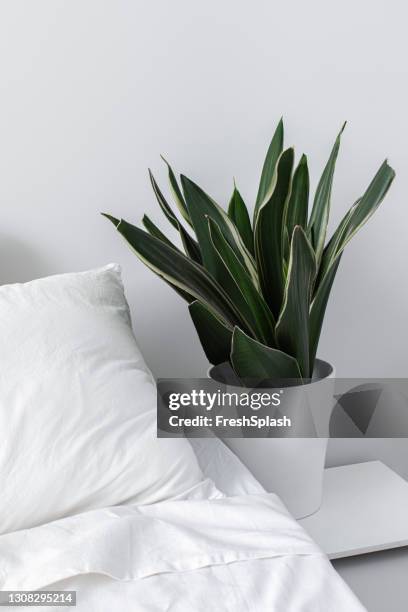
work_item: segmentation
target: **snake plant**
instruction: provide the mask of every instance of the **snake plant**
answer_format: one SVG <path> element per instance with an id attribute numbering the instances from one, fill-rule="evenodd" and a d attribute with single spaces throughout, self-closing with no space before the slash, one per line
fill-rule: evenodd
<path id="1" fill-rule="evenodd" d="M 141 260 L 172 287 L 187 302 L 191 317 L 208 360 L 214 365 L 228 361 L 241 380 L 308 379 L 312 376 L 322 324 L 330 292 L 344 249 L 350 240 L 376 210 L 386 194 L 395 176 L 393 169 L 384 161 L 364 193 L 347 212 L 328 241 L 327 234 L 333 178 L 343 127 L 337 137 L 316 189 L 309 216 L 309 175 L 307 158 L 303 154 L 295 168 L 294 148 L 284 149 L 284 127 L 281 119 L 272 138 L 263 167 L 252 219 L 236 184 L 226 211 L 195 183 L 184 175 L 180 177 L 181 187 L 170 165 L 166 162 L 170 188 L 179 216 L 175 214 L 150 171 L 150 178 L 155 196 L 163 213 L 180 237 L 180 246 L 174 245 L 146 214 L 143 218 L 144 230 L 110 215 L 105 214 Z"/>

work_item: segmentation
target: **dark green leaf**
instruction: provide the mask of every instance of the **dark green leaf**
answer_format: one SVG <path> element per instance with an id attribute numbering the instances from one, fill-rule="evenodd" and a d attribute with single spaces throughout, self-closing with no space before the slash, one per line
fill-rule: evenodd
<path id="1" fill-rule="evenodd" d="M 144 226 L 149 233 L 151 235 L 161 240 L 171 247 L 179 251 L 179 249 L 169 240 L 146 214 L 142 217 L 142 222 Z M 117 224 L 119 224 L 119 220 Z"/>
<path id="2" fill-rule="evenodd" d="M 201 301 L 212 311 L 228 321 L 241 323 L 239 314 L 222 287 L 209 275 L 203 267 L 161 241 L 161 240 L 126 222 L 121 219 L 117 229 L 142 261 L 157 274 L 168 282 Z"/>
<path id="3" fill-rule="evenodd" d="M 384 198 L 395 176 L 395 172 L 385 160 L 364 194 L 352 207 L 346 214 L 333 235 L 324 252 L 322 260 L 318 283 L 310 314 L 310 338 L 311 362 L 313 362 L 316 354 L 324 317 L 329 296 L 342 254 L 346 245 L 357 232 L 373 214 Z"/>
<path id="4" fill-rule="evenodd" d="M 283 260 L 283 266 L 284 276 L 286 279 L 288 263 L 290 252 L 290 243 L 289 234 L 286 226 L 284 226 L 283 231 L 283 248 L 282 252 Z"/>
<path id="5" fill-rule="evenodd" d="M 189 304 L 191 303 L 196 299 L 192 295 L 181 289 L 163 278 L 164 282 L 169 286 L 183 299 Z"/>
<path id="6" fill-rule="evenodd" d="M 255 239 L 255 252 L 262 293 L 274 316 L 277 320 L 282 303 L 284 287 L 283 254 L 283 227 L 285 204 L 289 193 L 294 156 L 293 148 L 290 148 L 283 152 L 277 164 L 270 196 L 259 209 L 254 231 Z"/>
<path id="7" fill-rule="evenodd" d="M 330 293 L 333 283 L 342 255 L 340 254 L 335 258 L 330 267 L 321 281 L 311 306 L 309 322 L 310 362 L 311 368 L 313 368 L 321 332 L 324 317 Z"/>
<path id="8" fill-rule="evenodd" d="M 291 246 L 288 271 L 285 288 L 284 301 L 275 332 L 278 345 L 283 351 L 295 357 L 298 363 L 303 377 L 311 377 L 309 362 L 309 311 L 312 288 L 316 273 L 316 263 L 314 253 L 302 227 L 296 226 L 293 232 Z"/>
<path id="9" fill-rule="evenodd" d="M 179 223 L 171 208 L 168 204 L 159 187 L 150 169 L 149 170 L 149 175 L 153 190 L 155 194 L 157 200 L 164 214 L 168 220 L 178 232 L 179 227 Z"/>
<path id="10" fill-rule="evenodd" d="M 258 211 L 269 191 L 273 178 L 277 162 L 282 152 L 283 148 L 284 134 L 283 119 L 281 119 L 278 124 L 267 152 L 262 171 L 254 212 L 254 224 L 257 216 Z"/>
<path id="11" fill-rule="evenodd" d="M 165 158 L 161 156 L 163 160 L 166 164 L 168 169 L 168 173 L 170 186 L 174 199 L 181 214 L 186 221 L 192 226 L 192 224 L 188 210 L 184 199 L 179 186 L 175 175 L 170 165 Z"/>
<path id="12" fill-rule="evenodd" d="M 151 171 L 149 169 L 149 173 L 153 189 L 159 204 L 163 212 L 169 221 L 178 232 L 179 232 L 185 252 L 190 258 L 199 263 L 202 263 L 201 252 L 198 244 L 188 233 L 180 223 L 168 204 L 157 184 Z"/>
<path id="13" fill-rule="evenodd" d="M 253 312 L 240 289 L 239 285 L 221 256 L 215 247 L 210 235 L 210 243 L 207 248 L 212 248 L 213 252 L 213 262 L 214 268 L 211 275 L 218 284 L 225 292 L 234 306 L 236 311 L 240 316 L 241 325 L 244 330 L 254 337 L 257 337 L 257 327 Z M 209 217 L 207 217 L 207 223 L 209 223 Z M 209 235 L 211 230 L 208 229 Z"/>
<path id="14" fill-rule="evenodd" d="M 253 258 L 244 244 L 238 230 L 225 211 L 213 200 L 197 185 L 193 181 L 182 175 L 181 180 L 186 202 L 190 216 L 191 217 L 202 255 L 203 264 L 211 274 L 216 274 L 217 266 L 217 259 L 210 239 L 208 226 L 207 217 L 211 218 L 217 223 L 229 244 L 234 250 L 248 271 L 252 279 L 257 283 L 257 274 Z"/>
<path id="15" fill-rule="evenodd" d="M 309 175 L 306 155 L 303 154 L 296 169 L 293 176 L 291 194 L 287 204 L 286 213 L 286 223 L 289 239 L 291 241 L 292 233 L 296 225 L 300 225 L 305 230 L 307 226 L 308 212 L 309 186 Z"/>
<path id="16" fill-rule="evenodd" d="M 229 360 L 231 350 L 232 330 L 225 322 L 220 320 L 220 318 L 215 316 L 208 308 L 198 301 L 194 301 L 189 307 L 189 311 L 204 351 L 210 363 L 216 365 Z"/>
<path id="17" fill-rule="evenodd" d="M 385 160 L 371 182 L 365 193 L 352 207 L 344 217 L 328 244 L 323 254 L 322 263 L 321 277 L 323 277 L 337 255 L 343 251 L 345 247 L 352 238 L 374 213 L 384 198 L 391 185 L 395 175 L 394 171 Z"/>
<path id="18" fill-rule="evenodd" d="M 308 229 L 312 245 L 315 251 L 318 264 L 319 264 L 324 247 L 329 216 L 331 195 L 335 166 L 340 145 L 341 136 L 346 124 L 345 122 L 337 137 L 329 158 L 317 187 Z"/>
<path id="19" fill-rule="evenodd" d="M 251 254 L 254 255 L 253 235 L 249 213 L 238 189 L 234 185 L 234 190 L 228 208 L 228 214 L 231 219 L 239 231 L 242 239 L 246 247 Z"/>
<path id="20" fill-rule="evenodd" d="M 159 239 L 166 243 L 170 247 L 178 251 L 177 247 L 170 242 L 153 222 L 149 219 L 147 215 L 144 215 L 142 222 L 151 235 L 155 236 Z M 189 303 L 191 303 L 195 298 L 170 282 L 164 279 L 163 279 L 179 296 Z M 121 221 L 105 213 L 101 213 L 108 219 L 117 227 Z"/>
<path id="21" fill-rule="evenodd" d="M 271 313 L 263 298 L 258 292 L 246 270 L 224 237 L 217 224 L 212 219 L 208 218 L 209 230 L 210 236 L 214 247 L 229 273 L 239 293 L 239 301 L 235 299 L 234 302 L 246 321 L 248 321 L 250 327 L 254 332 L 254 336 L 260 339 L 261 341 L 273 346 L 275 344 L 274 335 L 274 328 L 275 322 Z"/>
<path id="22" fill-rule="evenodd" d="M 191 259 L 200 264 L 202 264 L 201 252 L 198 244 L 188 233 L 180 224 L 179 226 L 179 231 L 180 235 L 186 255 L 188 255 Z"/>
<path id="23" fill-rule="evenodd" d="M 267 381 L 280 381 L 283 379 L 298 379 L 302 377 L 296 360 L 292 357 L 279 350 L 268 347 L 251 338 L 236 327 L 233 334 L 231 354 L 231 362 L 235 372 L 240 379 L 250 386 L 255 386 L 256 383 Z"/>
<path id="24" fill-rule="evenodd" d="M 348 224 L 347 232 L 341 244 L 340 250 L 343 250 L 346 245 L 360 228 L 374 213 L 384 198 L 395 177 L 395 172 L 388 164 L 386 159 L 381 166 L 364 194 L 354 209 Z"/>
<path id="25" fill-rule="evenodd" d="M 107 213 L 101 213 L 101 215 L 105 217 L 116 227 L 120 222 L 120 220 Z"/>
<path id="26" fill-rule="evenodd" d="M 355 208 L 360 200 L 357 200 L 343 218 L 324 250 L 319 269 L 314 292 L 316 293 L 322 280 L 336 257 L 344 235 L 346 234 L 349 221 L 353 213 L 354 208 Z"/>
<path id="27" fill-rule="evenodd" d="M 329 296 L 342 254 L 346 245 L 357 232 L 373 214 L 384 198 L 395 176 L 395 172 L 385 160 L 364 194 L 352 207 L 346 214 L 333 235 L 324 252 L 315 295 L 312 305 L 310 316 L 310 339 L 311 363 L 313 363 L 316 354 L 325 312 Z"/>
<path id="28" fill-rule="evenodd" d="M 383 200 L 395 177 L 395 173 L 385 160 L 379 169 L 362 197 L 355 202 L 348 212 L 344 216 L 338 227 L 324 250 L 319 273 L 318 286 L 322 280 L 338 254 L 342 253 L 349 242 L 374 213 Z"/>

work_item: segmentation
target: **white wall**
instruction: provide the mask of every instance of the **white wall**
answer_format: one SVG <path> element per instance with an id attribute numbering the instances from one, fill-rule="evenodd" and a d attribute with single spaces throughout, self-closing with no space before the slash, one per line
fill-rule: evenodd
<path id="1" fill-rule="evenodd" d="M 404 0 L 372 0 L 332 2 L 313 0 L 307 2 L 148 0 L 36 0 L 4 0 L 0 6 L 0 282 L 13 282 L 62 271 L 84 269 L 114 260 L 122 264 L 137 337 L 156 375 L 203 375 L 206 364 L 183 303 L 135 259 L 109 224 L 97 214 L 103 210 L 137 222 L 147 210 L 155 220 L 162 220 L 148 182 L 146 168 L 150 165 L 165 184 L 165 172 L 158 153 L 165 153 L 177 168 L 196 180 L 224 204 L 229 198 L 234 175 L 248 202 L 254 198 L 262 160 L 276 121 L 283 113 L 287 128 L 287 142 L 308 153 L 314 183 L 326 160 L 334 138 L 344 119 L 349 120 L 339 160 L 333 203 L 334 221 L 361 193 L 386 155 L 397 171 L 397 179 L 382 208 L 347 251 L 339 271 L 322 338 L 320 354 L 336 363 L 339 376 L 406 376 L 408 288 L 407 275 L 408 180 L 407 175 L 408 79 L 406 33 L 407 12 Z"/>

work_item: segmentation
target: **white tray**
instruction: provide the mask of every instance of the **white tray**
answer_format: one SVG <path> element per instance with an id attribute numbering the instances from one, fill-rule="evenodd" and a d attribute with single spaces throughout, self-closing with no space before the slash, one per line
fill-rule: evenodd
<path id="1" fill-rule="evenodd" d="M 314 515 L 298 521 L 330 558 L 334 559 L 400 547 L 408 545 L 408 483 L 379 460 L 357 464 L 325 469 L 322 507 Z"/>

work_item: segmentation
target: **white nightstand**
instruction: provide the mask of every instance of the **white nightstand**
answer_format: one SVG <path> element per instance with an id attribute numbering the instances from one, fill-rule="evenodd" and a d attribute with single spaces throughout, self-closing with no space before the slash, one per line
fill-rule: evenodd
<path id="1" fill-rule="evenodd" d="M 305 529 L 331 559 L 335 559 L 406 546 L 408 545 L 408 482 L 379 460 L 325 469 L 323 499 L 321 507 L 315 514 L 299 521 Z"/>
<path id="2" fill-rule="evenodd" d="M 408 542 L 408 483 L 379 460 L 362 463 L 325 469 L 323 503 L 318 512 L 300 522 L 333 561 L 335 568 L 370 612 L 408 612 Z"/>

